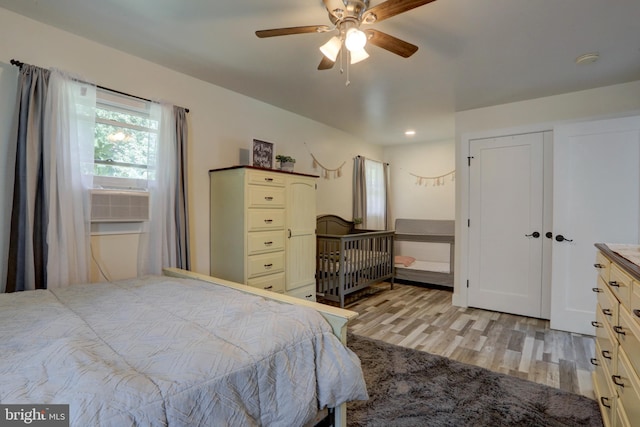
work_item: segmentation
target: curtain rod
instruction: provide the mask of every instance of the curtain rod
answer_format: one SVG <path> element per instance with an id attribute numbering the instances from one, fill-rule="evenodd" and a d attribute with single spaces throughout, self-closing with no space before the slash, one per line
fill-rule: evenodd
<path id="1" fill-rule="evenodd" d="M 96 85 L 97 88 L 113 92 L 118 94 L 127 96 L 149 102 L 155 102 L 151 100 L 146 98 L 135 95 L 130 94 L 125 92 L 116 90 L 102 86 L 98 85 Z M 11 65 L 17 66 L 17 67 L 21 69 L 24 64 L 23 62 L 13 59 L 10 60 Z M 184 108 L 185 112 L 189 114 L 189 110 L 188 108 Z"/>

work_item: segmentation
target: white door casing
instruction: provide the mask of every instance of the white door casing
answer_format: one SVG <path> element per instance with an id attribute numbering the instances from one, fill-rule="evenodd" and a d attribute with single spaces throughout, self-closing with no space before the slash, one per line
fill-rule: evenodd
<path id="1" fill-rule="evenodd" d="M 553 222 L 554 226 L 551 312 L 551 328 L 586 334 L 593 334 L 591 321 L 595 319 L 596 297 L 591 290 L 596 281 L 596 272 L 593 266 L 596 254 L 595 243 L 638 243 L 640 223 L 640 117 L 620 118 L 559 125 L 554 128 Z M 557 241 L 558 235 L 570 240 Z"/>

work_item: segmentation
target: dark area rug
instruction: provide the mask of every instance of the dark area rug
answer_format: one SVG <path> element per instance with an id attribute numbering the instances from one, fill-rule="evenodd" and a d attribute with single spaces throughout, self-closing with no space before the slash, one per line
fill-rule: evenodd
<path id="1" fill-rule="evenodd" d="M 360 357 L 370 398 L 367 402 L 352 402 L 348 404 L 347 420 L 349 426 L 543 426 L 602 426 L 602 420 L 597 402 L 582 396 L 533 382 L 493 372 L 486 369 L 465 364 L 443 357 L 386 343 L 348 333 L 348 346 Z"/>

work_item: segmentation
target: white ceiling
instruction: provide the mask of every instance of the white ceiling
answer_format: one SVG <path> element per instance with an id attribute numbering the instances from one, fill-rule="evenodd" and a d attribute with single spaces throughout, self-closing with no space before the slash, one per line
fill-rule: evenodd
<path id="1" fill-rule="evenodd" d="M 448 139 L 454 136 L 453 112 L 631 81 L 640 79 L 640 0 L 439 0 L 376 24 L 372 27 L 419 46 L 418 52 L 407 60 L 374 46 L 368 47 L 370 58 L 350 68 L 350 86 L 345 86 L 346 74 L 340 74 L 338 64 L 330 71 L 316 71 L 321 55 L 318 49 L 332 35 L 319 33 L 257 39 L 254 30 L 307 25 L 331 25 L 321 0 L 9 0 L 0 0 L 0 6 L 18 13 L 332 126 L 376 144 L 390 144 Z M 601 60 L 588 65 L 576 65 L 575 58 L 587 52 L 598 52 Z M 415 129 L 418 134 L 410 140 L 404 136 L 404 130 Z M 371 0 L 371 7 L 380 4 L 381 0 Z"/>

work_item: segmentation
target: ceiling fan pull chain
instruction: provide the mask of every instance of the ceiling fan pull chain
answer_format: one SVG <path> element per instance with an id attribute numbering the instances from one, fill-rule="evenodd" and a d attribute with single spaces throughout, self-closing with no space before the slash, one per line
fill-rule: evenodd
<path id="1" fill-rule="evenodd" d="M 346 79 L 345 86 L 349 86 L 350 84 L 350 62 L 349 57 L 347 57 L 346 66 L 347 73 L 346 74 Z M 350 53 L 347 53 L 348 56 L 350 56 Z"/>

